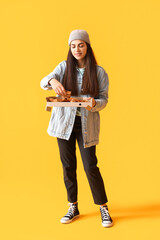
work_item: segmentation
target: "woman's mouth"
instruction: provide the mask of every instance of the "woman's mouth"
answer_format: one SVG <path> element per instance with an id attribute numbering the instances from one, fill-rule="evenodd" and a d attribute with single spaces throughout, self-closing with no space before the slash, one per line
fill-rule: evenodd
<path id="1" fill-rule="evenodd" d="M 80 56 L 82 54 L 80 53 L 76 53 L 75 56 Z"/>

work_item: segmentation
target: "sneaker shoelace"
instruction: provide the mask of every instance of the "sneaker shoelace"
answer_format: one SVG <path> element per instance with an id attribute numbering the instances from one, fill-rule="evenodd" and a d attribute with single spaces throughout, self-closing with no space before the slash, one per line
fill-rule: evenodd
<path id="1" fill-rule="evenodd" d="M 101 215 L 102 217 L 102 221 L 111 221 L 111 220 L 108 210 L 107 206 L 102 206 L 104 207 L 100 207 Z"/>
<path id="2" fill-rule="evenodd" d="M 74 204 L 69 204 L 70 207 L 66 215 L 64 216 L 68 218 L 69 218 L 69 219 L 73 217 L 76 210 L 76 205 Z"/>

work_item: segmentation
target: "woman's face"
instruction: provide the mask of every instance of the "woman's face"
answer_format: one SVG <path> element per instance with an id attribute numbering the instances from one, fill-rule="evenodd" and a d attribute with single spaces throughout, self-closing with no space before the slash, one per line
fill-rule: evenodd
<path id="1" fill-rule="evenodd" d="M 84 41 L 80 40 L 73 40 L 71 43 L 71 50 L 72 54 L 77 60 L 81 60 L 85 58 L 87 51 L 87 45 Z"/>

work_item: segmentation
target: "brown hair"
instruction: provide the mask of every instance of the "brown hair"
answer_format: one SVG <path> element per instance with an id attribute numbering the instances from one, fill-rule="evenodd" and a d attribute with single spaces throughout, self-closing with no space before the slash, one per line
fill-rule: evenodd
<path id="1" fill-rule="evenodd" d="M 85 58 L 85 72 L 84 72 L 82 85 L 81 94 L 86 95 L 84 94 L 89 94 L 93 97 L 99 96 L 98 95 L 99 89 L 98 84 L 96 66 L 97 62 L 94 55 L 93 51 L 90 45 L 91 44 L 86 43 L 87 45 L 87 52 Z M 77 68 L 77 62 L 76 58 L 72 55 L 71 50 L 70 48 L 68 53 L 67 60 L 67 64 L 63 80 L 63 85 L 66 90 L 70 90 L 71 91 L 73 96 L 77 96 L 78 95 L 77 78 L 77 71 L 76 66 Z"/>

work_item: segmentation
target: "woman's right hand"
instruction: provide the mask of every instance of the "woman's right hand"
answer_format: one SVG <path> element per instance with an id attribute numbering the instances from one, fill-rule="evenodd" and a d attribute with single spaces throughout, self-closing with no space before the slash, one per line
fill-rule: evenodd
<path id="1" fill-rule="evenodd" d="M 56 94 L 60 95 L 61 96 L 65 96 L 66 94 L 66 92 L 63 86 L 59 81 L 55 79 L 51 79 L 50 82 L 51 85 Z"/>

